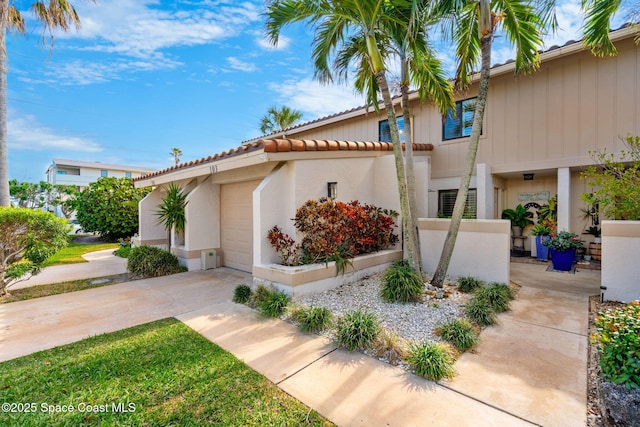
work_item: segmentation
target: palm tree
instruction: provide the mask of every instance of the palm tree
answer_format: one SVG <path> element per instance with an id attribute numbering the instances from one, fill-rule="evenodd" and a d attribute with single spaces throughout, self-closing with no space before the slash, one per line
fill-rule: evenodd
<path id="1" fill-rule="evenodd" d="M 283 131 L 291 126 L 301 119 L 302 115 L 301 111 L 294 110 L 286 106 L 282 106 L 279 110 L 276 106 L 272 106 L 267 110 L 267 114 L 261 119 L 260 129 L 263 134 Z"/>
<path id="2" fill-rule="evenodd" d="M 19 10 L 7 0 L 0 0 L 0 206 L 10 206 L 10 199 L 8 177 L 7 138 L 7 64 L 6 37 L 7 31 L 25 34 L 26 30 L 26 24 Z M 58 29 L 68 31 L 71 25 L 80 28 L 80 20 L 72 4 L 66 0 L 55 0 L 43 1 L 33 2 L 31 9 L 39 23 L 48 31 L 53 44 L 53 30 Z"/>
<path id="3" fill-rule="evenodd" d="M 183 154 L 181 150 L 179 148 L 173 147 L 170 152 L 170 156 L 174 159 L 176 165 L 178 165 L 180 162 L 180 158 Z"/>
<path id="4" fill-rule="evenodd" d="M 267 7 L 267 33 L 271 41 L 276 45 L 281 30 L 286 26 L 293 23 L 307 21 L 314 27 L 315 32 L 312 55 L 315 69 L 315 76 L 322 83 L 333 83 L 335 70 L 343 80 L 351 63 L 357 62 L 355 88 L 367 94 L 368 102 L 377 107 L 377 94 L 381 94 L 389 125 L 395 162 L 397 183 L 400 197 L 401 215 L 404 227 L 411 223 L 412 216 L 409 204 L 404 163 L 396 118 L 386 73 L 385 61 L 389 56 L 387 30 L 391 28 L 408 29 L 415 9 L 413 0 L 336 0 L 332 1 L 316 0 L 273 0 Z M 415 263 L 418 246 L 415 232 L 405 233 L 405 256 L 414 268 L 418 267 Z"/>
<path id="5" fill-rule="evenodd" d="M 411 115 L 409 96 L 411 83 L 416 87 L 421 101 L 432 100 L 438 105 L 443 113 L 454 106 L 452 87 L 443 70 L 440 62 L 429 45 L 426 30 L 428 17 L 426 8 L 427 0 L 422 2 L 405 5 L 406 10 L 401 11 L 401 19 L 409 17 L 408 24 L 399 25 L 394 21 L 385 22 L 392 25 L 385 29 L 385 34 L 378 39 L 383 57 L 395 57 L 399 61 L 401 72 L 399 87 L 401 95 L 402 114 L 404 119 L 405 145 L 404 155 L 405 177 L 409 203 L 409 218 L 403 221 L 403 234 L 413 233 L 417 245 L 411 263 L 417 271 L 422 272 L 422 265 L 417 225 L 417 208 L 413 162 Z M 354 85 L 357 91 L 366 94 L 367 103 L 379 111 L 378 88 L 377 82 L 368 65 L 367 58 L 366 41 L 361 38 L 352 37 L 337 57 L 335 68 L 346 81 L 347 73 L 355 59 L 360 65 Z"/>
<path id="6" fill-rule="evenodd" d="M 454 248 L 465 207 L 471 178 L 475 165 L 489 85 L 491 52 L 492 40 L 497 29 L 502 28 L 508 40 L 514 45 L 516 52 L 515 64 L 516 72 L 531 72 L 539 67 L 539 48 L 543 45 L 542 38 L 543 29 L 549 21 L 548 17 L 536 12 L 534 2 L 526 0 L 440 0 L 435 9 L 435 14 L 445 19 L 451 18 L 450 22 L 456 25 L 451 31 L 456 47 L 458 66 L 456 73 L 456 84 L 463 89 L 469 86 L 471 76 L 480 56 L 481 63 L 478 93 L 473 120 L 466 161 L 449 228 L 438 265 L 430 284 L 442 288 Z M 549 0 L 542 0 L 546 5 L 550 4 Z"/>
<path id="7" fill-rule="evenodd" d="M 162 198 L 162 202 L 158 207 L 158 211 L 155 213 L 158 218 L 158 223 L 164 225 L 168 235 L 169 247 L 170 248 L 172 244 L 171 240 L 172 230 L 178 233 L 184 232 L 186 225 L 186 217 L 185 208 L 188 203 L 187 198 L 187 194 L 183 192 L 181 188 L 173 183 L 172 182 L 166 190 L 166 195 Z"/>
<path id="8" fill-rule="evenodd" d="M 590 48 L 593 54 L 600 57 L 616 55 L 617 51 L 609 37 L 611 18 L 620 8 L 623 2 L 622 0 L 611 0 L 607 1 L 597 0 L 582 0 L 582 8 L 585 14 L 585 18 L 583 43 Z M 640 2 L 636 0 L 629 2 L 631 12 L 628 21 L 637 24 L 640 13 Z"/>

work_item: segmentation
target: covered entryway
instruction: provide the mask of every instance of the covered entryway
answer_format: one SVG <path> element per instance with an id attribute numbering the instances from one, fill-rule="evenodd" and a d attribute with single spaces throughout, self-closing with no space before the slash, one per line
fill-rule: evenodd
<path id="1" fill-rule="evenodd" d="M 252 272 L 253 258 L 253 217 L 252 194 L 261 180 L 251 181 L 221 185 L 220 201 L 221 231 L 221 246 L 223 258 L 223 265 L 248 272 Z"/>

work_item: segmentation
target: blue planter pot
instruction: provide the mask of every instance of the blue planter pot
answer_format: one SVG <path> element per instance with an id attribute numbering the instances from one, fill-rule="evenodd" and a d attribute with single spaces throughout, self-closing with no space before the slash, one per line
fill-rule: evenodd
<path id="1" fill-rule="evenodd" d="M 574 261 L 575 255 L 575 248 L 569 251 L 563 252 L 558 252 L 551 248 L 550 250 L 553 267 L 555 270 L 564 271 L 570 271 L 572 267 Z"/>
<path id="2" fill-rule="evenodd" d="M 549 257 L 549 247 L 543 245 L 542 242 L 550 239 L 550 236 L 536 236 L 536 255 L 538 260 L 543 261 L 547 261 Z"/>

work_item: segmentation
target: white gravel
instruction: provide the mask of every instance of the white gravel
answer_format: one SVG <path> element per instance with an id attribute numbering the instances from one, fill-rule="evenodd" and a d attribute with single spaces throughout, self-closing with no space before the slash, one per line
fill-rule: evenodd
<path id="1" fill-rule="evenodd" d="M 442 323 L 463 317 L 463 304 L 469 299 L 468 295 L 458 292 L 453 286 L 445 285 L 446 296 L 438 298 L 435 291 L 426 291 L 420 303 L 385 303 L 380 296 L 381 275 L 378 274 L 351 284 L 347 284 L 325 292 L 294 298 L 294 304 L 306 306 L 326 307 L 336 316 L 340 316 L 350 311 L 361 310 L 375 314 L 384 328 L 393 332 L 409 341 L 419 342 L 441 340 L 433 331 Z"/>

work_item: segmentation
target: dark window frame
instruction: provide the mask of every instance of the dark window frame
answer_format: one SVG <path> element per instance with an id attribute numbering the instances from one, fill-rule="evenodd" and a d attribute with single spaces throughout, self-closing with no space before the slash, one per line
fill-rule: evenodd
<path id="1" fill-rule="evenodd" d="M 451 189 L 447 190 L 438 190 L 438 217 L 450 218 L 452 215 L 454 206 L 458 191 L 458 189 Z M 477 188 L 470 188 L 468 194 L 463 218 L 468 218 L 473 219 L 477 218 Z"/>
<path id="2" fill-rule="evenodd" d="M 388 119 L 378 121 L 378 142 L 392 142 L 391 140 L 390 129 Z M 397 116 L 396 118 L 398 126 L 400 133 L 400 142 L 405 144 L 406 140 L 406 135 L 404 131 L 404 116 Z"/>
<path id="3" fill-rule="evenodd" d="M 443 118 L 442 127 L 442 141 L 448 141 L 463 138 L 467 138 L 470 136 L 475 112 L 475 104 L 477 101 L 477 97 L 473 97 L 462 100 L 456 102 L 455 113 L 452 109 L 448 111 Z"/>

